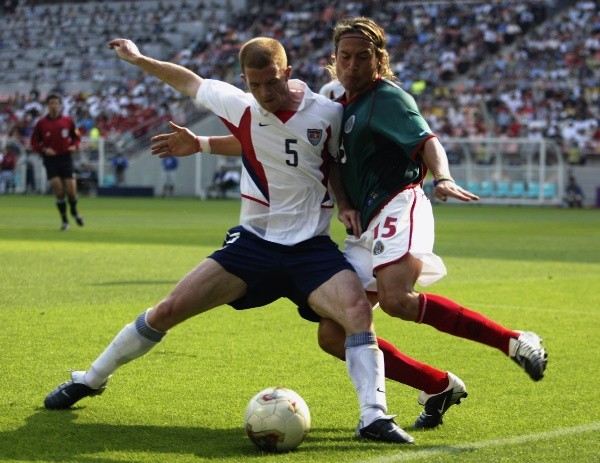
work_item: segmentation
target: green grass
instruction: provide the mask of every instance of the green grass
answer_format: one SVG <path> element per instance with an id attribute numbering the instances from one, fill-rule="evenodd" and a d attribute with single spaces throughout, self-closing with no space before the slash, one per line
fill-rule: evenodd
<path id="1" fill-rule="evenodd" d="M 358 441 L 352 438 L 359 408 L 343 363 L 318 350 L 315 325 L 299 319 L 291 302 L 282 300 L 261 309 L 237 312 L 228 307 L 219 308 L 176 327 L 154 351 L 118 370 L 103 397 L 84 400 L 72 411 L 54 412 L 43 410 L 42 401 L 47 392 L 66 379 L 68 368 L 85 369 L 122 327 L 160 299 L 190 269 L 221 244 L 226 229 L 238 223 L 238 201 L 84 198 L 79 203 L 87 226 L 59 233 L 59 220 L 51 197 L 0 196 L 0 461 L 73 462 L 352 462 L 385 463 L 415 461 L 440 462 L 598 462 L 600 429 L 598 327 L 600 323 L 600 211 L 580 210 L 436 205 L 436 252 L 443 257 L 450 274 L 427 290 L 451 298 L 511 328 L 540 332 L 550 355 L 545 380 L 534 384 L 512 361 L 491 348 L 440 333 L 432 328 L 395 320 L 375 311 L 377 332 L 414 357 L 459 375 L 469 388 L 469 398 L 448 412 L 444 425 L 434 431 L 412 431 L 411 426 L 421 409 L 412 388 L 388 381 L 388 406 L 401 425 L 414 435 L 417 445 L 404 447 Z M 313 427 L 306 441 L 294 452 L 281 455 L 260 454 L 242 432 L 242 416 L 248 399 L 260 390 L 277 384 L 292 388 L 304 397 L 312 412 Z M 337 222 L 332 225 L 333 236 L 341 243 L 344 231 Z"/>

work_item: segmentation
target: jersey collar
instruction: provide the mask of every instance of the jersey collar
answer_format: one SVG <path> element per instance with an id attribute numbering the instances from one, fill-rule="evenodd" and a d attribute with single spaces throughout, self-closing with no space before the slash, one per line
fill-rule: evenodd
<path id="1" fill-rule="evenodd" d="M 346 98 L 346 94 L 344 93 L 336 100 L 344 106 L 347 106 L 354 101 L 355 101 L 361 97 L 361 96 L 370 91 L 382 80 L 380 76 L 378 78 L 374 80 L 370 86 L 362 92 L 355 96 L 355 97 L 348 101 Z"/>

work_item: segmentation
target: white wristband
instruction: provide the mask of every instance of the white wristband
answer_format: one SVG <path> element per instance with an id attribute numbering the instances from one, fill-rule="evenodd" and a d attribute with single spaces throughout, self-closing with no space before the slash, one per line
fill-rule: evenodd
<path id="1" fill-rule="evenodd" d="M 202 136 L 196 136 L 196 146 L 197 152 L 204 154 L 211 154 L 211 152 L 210 137 Z"/>

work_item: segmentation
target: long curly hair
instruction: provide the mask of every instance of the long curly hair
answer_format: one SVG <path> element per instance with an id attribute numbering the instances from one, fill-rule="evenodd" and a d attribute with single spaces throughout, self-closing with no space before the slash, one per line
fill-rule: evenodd
<path id="1" fill-rule="evenodd" d="M 390 79 L 397 79 L 390 67 L 389 54 L 385 48 L 387 43 L 386 37 L 384 29 L 371 19 L 366 17 L 354 17 L 350 18 L 345 18 L 341 20 L 334 26 L 333 33 L 333 38 L 334 50 L 331 56 L 331 63 L 325 67 L 335 78 L 336 74 L 335 68 L 339 42 L 344 35 L 352 33 L 364 35 L 366 39 L 374 45 L 379 64 L 377 70 L 379 77 Z"/>

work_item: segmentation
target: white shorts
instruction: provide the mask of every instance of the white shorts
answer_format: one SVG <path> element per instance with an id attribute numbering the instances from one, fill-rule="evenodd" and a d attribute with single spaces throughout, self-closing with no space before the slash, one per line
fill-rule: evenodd
<path id="1" fill-rule="evenodd" d="M 408 253 L 415 257 L 423 262 L 422 270 L 417 282 L 422 286 L 427 286 L 437 281 L 447 274 L 446 269 L 441 258 L 433 253 L 434 237 L 434 221 L 431 203 L 421 188 L 417 187 L 403 191 L 393 198 L 371 221 L 368 228 L 359 238 L 348 236 L 345 241 L 344 256 L 353 265 L 367 292 L 377 292 L 376 280 L 374 274 L 378 269 L 396 262 Z"/>

